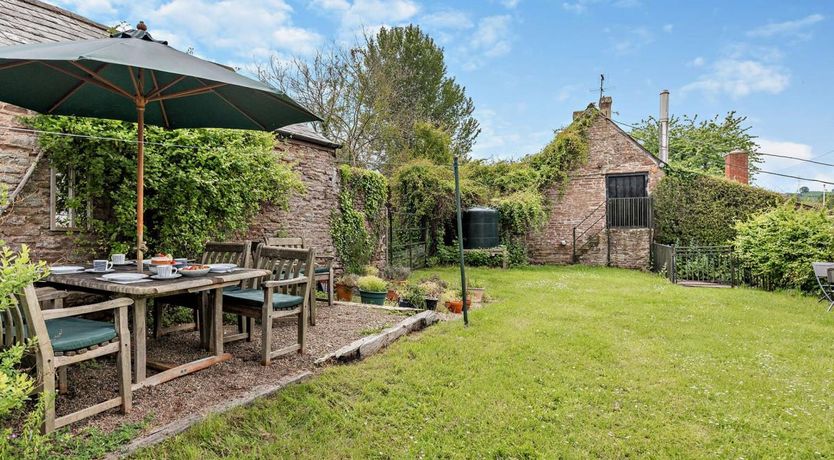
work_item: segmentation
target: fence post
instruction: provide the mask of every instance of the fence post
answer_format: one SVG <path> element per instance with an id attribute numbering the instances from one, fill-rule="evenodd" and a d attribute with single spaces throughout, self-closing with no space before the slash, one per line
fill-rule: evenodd
<path id="1" fill-rule="evenodd" d="M 671 254 L 670 273 L 670 278 L 671 282 L 675 284 L 677 283 L 676 268 L 676 249 L 674 245 L 671 245 L 671 249 L 670 254 Z"/>
<path id="2" fill-rule="evenodd" d="M 736 273 L 735 260 L 734 251 L 732 247 L 731 246 L 730 253 L 730 259 L 731 281 L 731 287 L 735 288 L 736 284 Z"/>
<path id="3" fill-rule="evenodd" d="M 573 227 L 573 232 L 572 230 L 573 235 L 572 252 L 572 263 L 576 263 L 577 261 L 576 248 L 576 227 Z"/>

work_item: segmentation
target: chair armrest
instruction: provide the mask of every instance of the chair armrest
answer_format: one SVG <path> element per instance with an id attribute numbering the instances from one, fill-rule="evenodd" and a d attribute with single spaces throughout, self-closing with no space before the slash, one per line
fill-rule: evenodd
<path id="1" fill-rule="evenodd" d="M 71 294 L 67 291 L 63 290 L 59 290 L 51 287 L 41 287 L 36 289 L 37 297 L 39 301 L 48 301 L 60 299 L 64 299 Z"/>
<path id="2" fill-rule="evenodd" d="M 335 257 L 331 256 L 317 256 L 315 257 L 316 263 L 316 265 L 322 266 L 327 268 L 330 269 L 335 259 Z"/>
<path id="3" fill-rule="evenodd" d="M 264 288 L 271 288 L 285 286 L 304 284 L 308 283 L 309 281 L 308 277 L 297 277 L 289 279 L 282 280 L 278 280 L 266 281 L 260 284 Z"/>
<path id="4" fill-rule="evenodd" d="M 71 316 L 76 316 L 101 311 L 103 311 L 130 306 L 135 302 L 131 299 L 125 298 L 119 298 L 99 303 L 69 308 L 45 310 L 42 313 L 44 320 L 52 319 Z"/>

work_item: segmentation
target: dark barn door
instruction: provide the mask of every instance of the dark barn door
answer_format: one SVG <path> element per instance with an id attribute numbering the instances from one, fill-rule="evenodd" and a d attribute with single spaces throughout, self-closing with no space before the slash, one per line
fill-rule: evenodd
<path id="1" fill-rule="evenodd" d="M 648 199 L 647 180 L 647 174 L 631 174 L 627 175 L 612 175 L 606 177 L 606 195 L 608 199 L 608 215 L 607 219 L 609 227 L 648 227 L 650 218 L 650 203 Z"/>

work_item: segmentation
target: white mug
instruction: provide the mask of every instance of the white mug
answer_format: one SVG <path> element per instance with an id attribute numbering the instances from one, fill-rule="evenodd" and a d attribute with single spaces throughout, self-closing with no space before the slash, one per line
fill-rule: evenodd
<path id="1" fill-rule="evenodd" d="M 125 263 L 126 255 L 124 254 L 112 254 L 111 257 L 112 263 L 115 265 L 124 265 Z"/>
<path id="2" fill-rule="evenodd" d="M 97 272 L 105 272 L 113 268 L 113 263 L 107 260 L 93 260 L 93 270 Z"/>
<path id="3" fill-rule="evenodd" d="M 157 271 L 157 276 L 160 278 L 169 278 L 174 276 L 179 270 L 172 265 L 160 265 L 156 267 Z"/>

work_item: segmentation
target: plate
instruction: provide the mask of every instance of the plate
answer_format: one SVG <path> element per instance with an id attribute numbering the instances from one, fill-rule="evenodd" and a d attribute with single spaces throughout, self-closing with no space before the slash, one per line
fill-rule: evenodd
<path id="1" fill-rule="evenodd" d="M 208 264 L 211 272 L 218 273 L 224 273 L 232 271 L 238 267 L 236 264 L 224 263 L 226 264 Z"/>
<path id="2" fill-rule="evenodd" d="M 91 273 L 111 273 L 115 271 L 114 269 L 108 269 L 104 271 L 99 271 L 95 270 L 92 268 L 87 268 L 89 269 L 85 269 L 84 272 Z"/>
<path id="3" fill-rule="evenodd" d="M 51 266 L 50 270 L 52 274 L 63 274 L 76 273 L 84 271 L 84 267 L 80 266 Z"/>
<path id="4" fill-rule="evenodd" d="M 180 274 L 187 277 L 194 277 L 203 276 L 209 273 L 210 272 L 210 268 L 204 268 L 206 269 L 194 270 L 180 270 L 179 274 Z"/>
<path id="5" fill-rule="evenodd" d="M 166 277 L 162 277 L 158 275 L 154 275 L 150 276 L 151 279 L 160 280 L 170 280 L 180 278 L 182 275 L 178 273 L 176 274 L 171 275 L 173 276 Z"/>
<path id="6" fill-rule="evenodd" d="M 103 275 L 102 278 L 111 281 L 135 281 L 140 279 L 144 279 L 149 276 L 145 274 L 133 273 L 112 273 Z"/>

